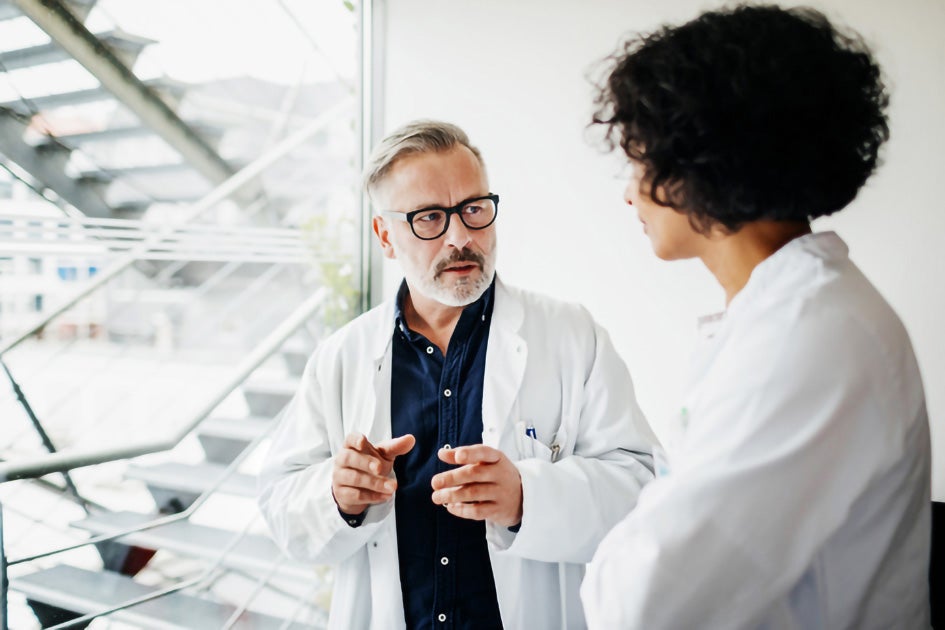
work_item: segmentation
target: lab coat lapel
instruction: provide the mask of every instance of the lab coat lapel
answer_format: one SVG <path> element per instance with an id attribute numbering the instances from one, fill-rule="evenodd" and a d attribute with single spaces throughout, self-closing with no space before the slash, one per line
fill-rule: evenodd
<path id="1" fill-rule="evenodd" d="M 370 346 L 372 351 L 371 372 L 373 379 L 371 389 L 363 392 L 365 399 L 365 411 L 359 421 L 363 425 L 360 431 L 374 444 L 391 438 L 392 434 L 390 415 L 390 398 L 392 355 L 392 332 L 394 323 L 394 304 L 391 300 L 384 308 L 383 324 L 374 330 Z M 373 411 L 370 409 L 373 402 Z"/>
<path id="2" fill-rule="evenodd" d="M 527 362 L 527 344 L 519 334 L 524 317 L 524 311 L 520 300 L 507 289 L 501 281 L 496 280 L 495 299 L 487 349 L 482 406 L 483 432 L 483 444 L 498 448 L 503 429 L 517 402 Z"/>

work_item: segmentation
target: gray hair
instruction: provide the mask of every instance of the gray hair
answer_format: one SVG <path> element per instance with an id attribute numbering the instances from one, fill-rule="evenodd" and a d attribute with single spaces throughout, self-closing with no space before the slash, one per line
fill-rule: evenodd
<path id="1" fill-rule="evenodd" d="M 467 147 L 476 157 L 484 170 L 485 166 L 480 150 L 470 144 L 467 134 L 459 127 L 450 123 L 434 120 L 420 119 L 406 124 L 386 136 L 375 148 L 368 160 L 362 179 L 364 189 L 372 198 L 378 185 L 387 175 L 397 160 L 409 155 L 434 152 L 445 152 L 459 145 Z"/>

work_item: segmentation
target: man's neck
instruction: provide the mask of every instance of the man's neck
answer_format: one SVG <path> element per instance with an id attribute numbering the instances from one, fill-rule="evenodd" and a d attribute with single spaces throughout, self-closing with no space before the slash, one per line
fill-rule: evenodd
<path id="1" fill-rule="evenodd" d="M 802 222 L 752 221 L 746 224 L 736 232 L 731 234 L 720 234 L 710 238 L 708 246 L 701 257 L 703 262 L 721 285 L 726 295 L 726 306 L 744 288 L 756 266 L 794 239 L 811 232 L 810 224 Z"/>
<path id="2" fill-rule="evenodd" d="M 432 342 L 440 349 L 441 353 L 445 355 L 454 330 L 465 307 L 448 306 L 419 294 L 415 292 L 409 292 L 404 301 L 403 310 L 406 321 L 411 330 L 423 335 Z"/>

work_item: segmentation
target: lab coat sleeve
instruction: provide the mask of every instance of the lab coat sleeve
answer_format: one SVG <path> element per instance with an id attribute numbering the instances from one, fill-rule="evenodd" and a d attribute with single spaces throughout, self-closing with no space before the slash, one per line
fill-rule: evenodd
<path id="1" fill-rule="evenodd" d="M 593 326 L 594 349 L 589 369 L 575 373 L 582 402 L 576 418 L 565 418 L 575 436 L 573 452 L 555 462 L 534 458 L 518 461 L 516 465 L 521 475 L 523 496 L 523 518 L 520 530 L 513 536 L 497 530 L 489 539 L 499 546 L 506 542 L 508 553 L 526 558 L 548 562 L 588 563 L 605 534 L 633 508 L 642 487 L 653 479 L 652 447 L 656 440 L 637 404 L 628 370 L 603 329 Z"/>
<path id="2" fill-rule="evenodd" d="M 344 435 L 341 416 L 340 392 L 333 393 L 322 381 L 325 374 L 330 382 L 337 375 L 332 363 L 317 352 L 304 371 L 300 389 L 282 416 L 274 436 L 259 479 L 259 506 L 275 541 L 292 556 L 318 563 L 339 563 L 364 546 L 377 531 L 383 521 L 392 514 L 393 501 L 369 507 L 363 524 L 359 527 L 350 527 L 340 514 L 331 492 L 333 461 L 332 443 L 341 445 Z"/>
<path id="3" fill-rule="evenodd" d="M 903 434 L 886 401 L 876 394 L 885 388 L 850 347 L 872 347 L 874 339 L 813 319 L 798 330 L 743 335 L 741 341 L 717 359 L 699 416 L 690 408 L 690 432 L 680 450 L 670 460 L 671 472 L 646 488 L 633 512 L 606 536 L 590 565 L 581 592 L 589 628 L 666 628 L 756 628 L 801 578 L 826 540 L 841 526 L 852 505 L 872 480 L 902 455 Z"/>

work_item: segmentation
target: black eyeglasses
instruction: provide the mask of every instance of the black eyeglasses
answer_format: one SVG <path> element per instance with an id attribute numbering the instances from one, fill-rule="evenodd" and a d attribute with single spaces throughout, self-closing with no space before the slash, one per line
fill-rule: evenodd
<path id="1" fill-rule="evenodd" d="M 451 214 L 457 214 L 464 225 L 471 230 L 479 230 L 489 227 L 496 219 L 499 200 L 499 196 L 495 194 L 490 194 L 485 196 L 468 199 L 450 208 L 429 207 L 405 213 L 396 211 L 381 211 L 382 216 L 389 217 L 408 222 L 415 236 L 423 240 L 434 240 L 445 234 L 449 227 Z"/>

